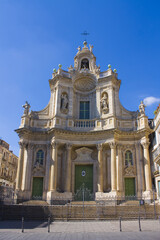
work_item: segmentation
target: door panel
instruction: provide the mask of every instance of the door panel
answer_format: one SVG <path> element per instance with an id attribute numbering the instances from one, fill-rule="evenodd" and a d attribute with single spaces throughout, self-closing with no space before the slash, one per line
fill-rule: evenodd
<path id="1" fill-rule="evenodd" d="M 85 200 L 88 200 L 92 198 L 92 197 L 89 196 L 93 193 L 93 165 L 76 165 L 75 168 L 75 194 L 77 194 L 77 200 L 82 200 L 83 190 L 84 188 L 85 194 Z"/>
<path id="2" fill-rule="evenodd" d="M 43 193 L 43 177 L 34 177 L 33 180 L 32 196 L 34 198 L 38 197 L 41 198 Z"/>
<path id="3" fill-rule="evenodd" d="M 158 181 L 158 193 L 160 199 L 160 181 Z"/>
<path id="4" fill-rule="evenodd" d="M 125 178 L 125 196 L 135 196 L 135 178 Z"/>

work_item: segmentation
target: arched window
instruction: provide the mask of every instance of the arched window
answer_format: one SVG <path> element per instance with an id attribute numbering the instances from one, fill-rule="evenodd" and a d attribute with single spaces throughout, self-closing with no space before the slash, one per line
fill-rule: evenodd
<path id="1" fill-rule="evenodd" d="M 38 150 L 38 152 L 36 154 L 36 163 L 38 163 L 42 165 L 43 165 L 44 158 L 44 154 L 43 150 Z"/>
<path id="2" fill-rule="evenodd" d="M 132 152 L 129 150 L 127 150 L 125 154 L 125 166 L 132 166 L 133 165 L 133 161 Z"/>
<path id="3" fill-rule="evenodd" d="M 84 58 L 81 62 L 81 69 L 89 69 L 89 60 L 85 58 L 85 60 Z"/>

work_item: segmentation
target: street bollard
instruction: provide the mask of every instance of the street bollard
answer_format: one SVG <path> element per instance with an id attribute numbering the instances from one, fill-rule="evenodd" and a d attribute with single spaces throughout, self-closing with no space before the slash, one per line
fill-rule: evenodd
<path id="1" fill-rule="evenodd" d="M 48 234 L 50 231 L 50 217 L 48 217 Z"/>
<path id="2" fill-rule="evenodd" d="M 122 228 L 121 223 L 122 220 L 120 216 L 119 220 L 120 222 L 119 221 L 120 225 L 120 232 L 122 232 Z"/>
<path id="3" fill-rule="evenodd" d="M 141 227 L 140 216 L 139 217 L 139 231 L 141 231 Z"/>
<path id="4" fill-rule="evenodd" d="M 24 233 L 24 217 L 22 217 L 22 233 Z"/>

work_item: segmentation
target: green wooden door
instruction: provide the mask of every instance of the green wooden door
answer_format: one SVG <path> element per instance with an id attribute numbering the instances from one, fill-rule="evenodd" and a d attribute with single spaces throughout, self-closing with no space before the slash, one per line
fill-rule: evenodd
<path id="1" fill-rule="evenodd" d="M 158 181 L 158 193 L 160 199 L 160 181 Z"/>
<path id="2" fill-rule="evenodd" d="M 93 192 L 93 165 L 76 165 L 75 168 L 75 193 L 76 193 L 81 190 L 82 190 L 82 189 L 84 185 L 85 192 L 87 192 L 92 194 Z M 87 199 L 84 200 L 89 200 L 89 194 L 87 198 Z M 82 193 L 81 196 L 80 198 L 82 198 Z M 81 200 L 83 199 L 78 199 Z M 86 194 L 85 195 L 86 197 Z"/>
<path id="3" fill-rule="evenodd" d="M 43 189 L 43 177 L 34 177 L 33 180 L 32 194 L 32 198 L 37 199 L 42 199 Z"/>
<path id="4" fill-rule="evenodd" d="M 125 178 L 125 196 L 135 196 L 135 178 Z"/>

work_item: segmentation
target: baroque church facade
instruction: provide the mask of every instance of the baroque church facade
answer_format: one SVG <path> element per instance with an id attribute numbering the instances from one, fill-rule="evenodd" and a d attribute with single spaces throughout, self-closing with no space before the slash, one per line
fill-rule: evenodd
<path id="1" fill-rule="evenodd" d="M 118 78 L 116 70 L 112 70 L 110 64 L 105 72 L 101 72 L 100 67 L 96 65 L 96 58 L 93 53 L 93 46 L 87 47 L 87 43 L 85 40 L 82 48 L 78 46 L 78 51 L 74 59 L 74 67 L 70 66 L 67 71 L 62 70 L 61 64 L 58 69 L 53 71 L 52 77 L 49 81 L 51 95 L 49 103 L 42 111 L 30 111 L 30 106 L 27 101 L 24 106 L 24 112 L 21 118 L 20 126 L 16 131 L 19 137 L 20 150 L 16 184 L 16 190 L 17 198 L 22 199 L 36 199 L 40 198 L 46 201 L 51 202 L 56 199 L 73 199 L 82 189 L 92 195 L 92 200 L 103 200 L 118 197 L 120 200 L 124 196 L 136 196 L 148 200 L 152 200 L 152 181 L 149 150 L 149 136 L 152 131 L 149 126 L 143 102 L 139 104 L 139 111 L 132 112 L 125 109 L 121 104 L 119 98 L 119 93 L 121 82 Z"/>

